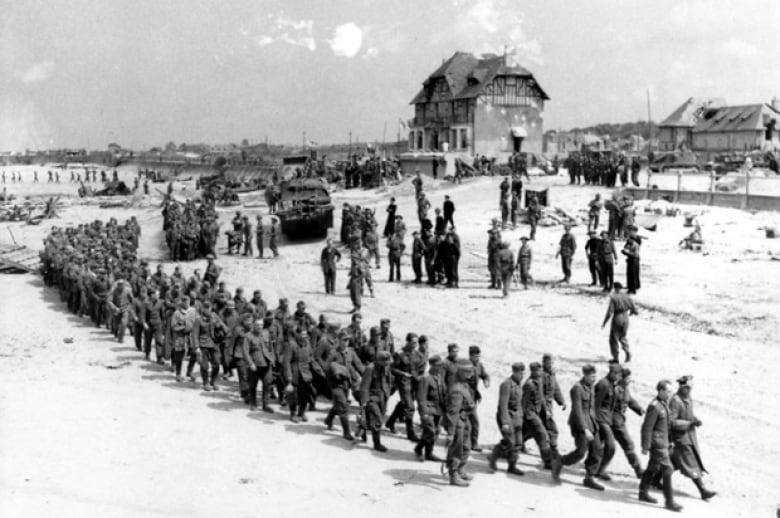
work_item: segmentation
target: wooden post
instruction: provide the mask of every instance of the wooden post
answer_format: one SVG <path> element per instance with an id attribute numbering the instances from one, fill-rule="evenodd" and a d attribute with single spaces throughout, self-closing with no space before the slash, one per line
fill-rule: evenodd
<path id="1" fill-rule="evenodd" d="M 682 183 L 682 171 L 678 170 L 677 173 L 677 188 L 675 198 L 675 202 L 678 202 L 679 200 Z"/>

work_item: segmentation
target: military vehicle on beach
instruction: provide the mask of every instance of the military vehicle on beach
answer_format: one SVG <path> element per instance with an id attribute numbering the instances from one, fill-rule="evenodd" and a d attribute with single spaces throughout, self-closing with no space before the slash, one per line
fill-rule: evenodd
<path id="1" fill-rule="evenodd" d="M 329 228 L 333 227 L 333 215 L 334 209 L 328 189 L 328 183 L 323 178 L 294 178 L 281 183 L 280 192 L 279 207 L 275 215 L 279 218 L 282 232 L 290 239 L 310 237 L 325 237 Z"/>

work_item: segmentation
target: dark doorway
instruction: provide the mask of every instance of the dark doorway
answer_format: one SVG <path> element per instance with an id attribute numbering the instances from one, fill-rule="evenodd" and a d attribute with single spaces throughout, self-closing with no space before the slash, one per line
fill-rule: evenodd
<path id="1" fill-rule="evenodd" d="M 523 137 L 521 137 L 513 136 L 513 152 L 520 152 L 522 151 L 522 147 Z"/>

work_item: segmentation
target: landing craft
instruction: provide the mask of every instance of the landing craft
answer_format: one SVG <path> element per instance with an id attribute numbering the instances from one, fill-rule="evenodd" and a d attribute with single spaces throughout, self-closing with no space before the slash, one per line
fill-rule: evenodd
<path id="1" fill-rule="evenodd" d="M 309 237 L 326 237 L 329 228 L 333 228 L 333 216 L 334 208 L 328 190 L 326 181 L 321 178 L 296 178 L 280 183 L 280 208 L 276 214 L 281 223 L 281 231 L 290 239 Z"/>

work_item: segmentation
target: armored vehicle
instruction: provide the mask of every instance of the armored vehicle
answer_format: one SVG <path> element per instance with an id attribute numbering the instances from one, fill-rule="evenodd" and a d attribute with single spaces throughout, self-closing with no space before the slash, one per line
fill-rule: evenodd
<path id="1" fill-rule="evenodd" d="M 326 180 L 319 178 L 296 178 L 281 183 L 280 190 L 279 209 L 275 215 L 280 219 L 282 232 L 290 239 L 309 237 L 325 237 L 329 228 L 333 227 L 333 216 L 334 208 L 327 187 Z"/>

